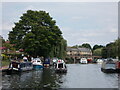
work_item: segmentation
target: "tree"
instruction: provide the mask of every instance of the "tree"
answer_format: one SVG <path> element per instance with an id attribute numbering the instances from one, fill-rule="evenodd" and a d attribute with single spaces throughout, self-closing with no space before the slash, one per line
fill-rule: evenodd
<path id="1" fill-rule="evenodd" d="M 64 40 L 63 36 L 62 38 L 62 33 L 59 28 L 56 24 L 56 21 L 51 18 L 53 17 L 50 17 L 49 13 L 47 13 L 44 11 L 35 11 L 29 10 L 21 16 L 19 22 L 15 23 L 15 28 L 14 26 L 13 31 L 10 31 L 9 35 L 9 39 L 12 44 L 16 44 L 16 48 L 19 49 L 23 48 L 25 52 L 33 56 L 33 55 L 36 56 L 38 55 L 39 56 L 49 57 L 50 55 L 51 49 L 52 51 L 54 47 L 59 46 L 62 40 Z"/>
<path id="2" fill-rule="evenodd" d="M 102 48 L 98 48 L 93 51 L 93 55 L 98 56 L 102 56 Z"/>
<path id="3" fill-rule="evenodd" d="M 101 45 L 94 45 L 93 48 L 93 50 L 104 47 Z"/>
<path id="4" fill-rule="evenodd" d="M 109 43 L 103 48 L 102 53 L 102 57 L 105 58 L 115 58 L 119 56 L 118 53 L 118 40 L 117 40 L 114 42 Z"/>
<path id="5" fill-rule="evenodd" d="M 83 46 L 82 47 L 91 49 L 91 48 L 90 44 L 86 43 L 85 43 L 81 45 Z"/>
<path id="6" fill-rule="evenodd" d="M 117 48 L 118 52 L 117 53 L 120 61 L 120 38 L 118 38 L 117 42 L 116 40 L 117 44 Z"/>

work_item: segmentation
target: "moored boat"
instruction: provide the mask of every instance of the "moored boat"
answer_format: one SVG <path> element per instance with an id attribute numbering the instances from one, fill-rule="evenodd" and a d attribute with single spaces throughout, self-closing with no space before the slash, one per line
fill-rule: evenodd
<path id="1" fill-rule="evenodd" d="M 41 60 L 39 59 L 41 58 L 35 58 L 31 61 L 33 65 L 33 69 L 38 69 L 43 68 L 43 65 Z"/>
<path id="2" fill-rule="evenodd" d="M 99 64 L 102 64 L 103 62 L 103 60 L 101 59 L 97 59 L 97 61 L 95 61 Z"/>
<path id="3" fill-rule="evenodd" d="M 23 61 L 18 61 L 12 60 L 14 61 L 11 61 L 9 65 L 8 72 L 10 71 L 11 72 L 15 71 L 19 72 L 32 70 L 33 68 L 33 64 L 32 63 L 28 61 L 26 62 L 22 60 Z"/>
<path id="4" fill-rule="evenodd" d="M 116 66 L 115 62 L 111 59 L 106 59 L 108 60 L 104 60 L 102 64 L 101 71 L 108 73 L 115 72 L 116 72 Z"/>
<path id="5" fill-rule="evenodd" d="M 92 63 L 92 58 L 87 58 L 87 62 L 89 63 Z"/>
<path id="6" fill-rule="evenodd" d="M 67 68 L 65 62 L 63 60 L 59 59 L 54 66 L 56 74 L 57 73 L 66 73 L 67 72 Z"/>
<path id="7" fill-rule="evenodd" d="M 81 58 L 80 63 L 83 64 L 87 64 L 88 62 L 86 58 Z"/>
<path id="8" fill-rule="evenodd" d="M 49 67 L 50 65 L 50 58 L 46 58 L 43 63 L 44 68 L 45 67 Z"/>

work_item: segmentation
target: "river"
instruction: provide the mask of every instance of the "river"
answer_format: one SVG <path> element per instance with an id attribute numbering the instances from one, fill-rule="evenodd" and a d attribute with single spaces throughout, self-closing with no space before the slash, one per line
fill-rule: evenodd
<path id="1" fill-rule="evenodd" d="M 68 70 L 66 74 L 57 74 L 55 73 L 53 68 L 52 67 L 48 68 L 45 68 L 40 70 L 36 70 L 25 72 L 18 74 L 4 75 L 2 78 L 2 88 L 5 89 L 14 89 L 31 88 L 36 89 L 43 88 L 41 89 L 47 88 L 51 89 L 68 88 L 107 88 L 117 88 L 119 87 L 119 83 L 120 75 L 116 73 L 105 73 L 101 72 L 101 68 L 100 70 L 101 64 L 67 64 L 67 68 Z"/>

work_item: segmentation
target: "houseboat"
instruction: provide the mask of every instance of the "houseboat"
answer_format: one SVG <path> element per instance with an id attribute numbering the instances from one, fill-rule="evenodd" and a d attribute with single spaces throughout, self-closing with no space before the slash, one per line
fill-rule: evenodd
<path id="1" fill-rule="evenodd" d="M 59 59 L 59 61 L 58 59 L 55 65 L 54 66 L 56 74 L 57 73 L 66 73 L 67 72 L 67 68 L 65 62 L 63 60 Z"/>
<path id="2" fill-rule="evenodd" d="M 33 64 L 31 62 L 20 60 L 22 61 L 16 61 L 15 60 L 11 61 L 11 63 L 9 65 L 8 71 L 12 72 L 15 71 L 19 72 L 32 70 L 33 68 Z"/>
<path id="3" fill-rule="evenodd" d="M 87 64 L 88 62 L 86 58 L 81 58 L 80 61 L 81 64 Z"/>
<path id="4" fill-rule="evenodd" d="M 108 73 L 111 72 L 116 72 L 116 66 L 115 62 L 111 59 L 106 59 L 108 60 L 104 60 L 101 67 L 101 71 Z"/>
<path id="5" fill-rule="evenodd" d="M 41 60 L 39 59 L 41 58 L 35 58 L 31 61 L 33 65 L 33 69 L 38 69 L 43 68 L 43 65 Z"/>

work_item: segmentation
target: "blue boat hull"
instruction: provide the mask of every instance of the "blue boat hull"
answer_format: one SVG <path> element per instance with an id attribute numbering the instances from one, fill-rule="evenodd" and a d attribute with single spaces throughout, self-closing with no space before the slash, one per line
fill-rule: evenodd
<path id="1" fill-rule="evenodd" d="M 41 65 L 33 65 L 33 69 L 39 69 L 44 67 Z"/>

